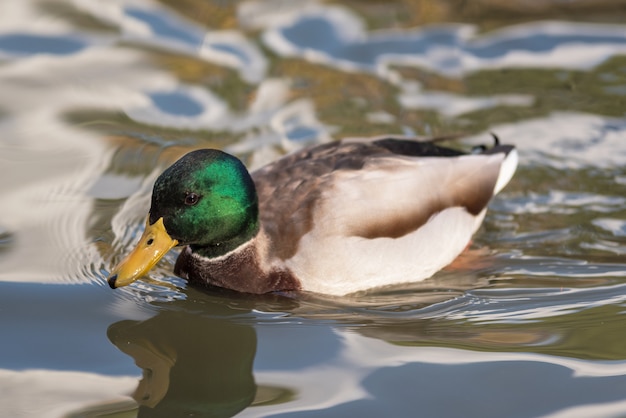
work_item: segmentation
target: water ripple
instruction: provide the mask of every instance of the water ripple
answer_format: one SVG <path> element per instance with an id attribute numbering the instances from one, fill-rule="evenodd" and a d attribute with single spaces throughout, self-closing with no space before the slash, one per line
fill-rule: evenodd
<path id="1" fill-rule="evenodd" d="M 552 190 L 545 194 L 541 194 L 531 191 L 522 197 L 512 197 L 508 199 L 499 201 L 499 207 L 508 212 L 518 214 L 522 213 L 531 214 L 552 213 L 564 215 L 579 213 L 581 209 L 601 213 L 608 213 L 617 211 L 622 209 L 626 203 L 626 198 L 619 196 L 604 195 L 582 192 L 572 192 L 557 190 Z"/>
<path id="2" fill-rule="evenodd" d="M 622 304 L 626 299 L 626 285 L 615 285 L 581 289 L 568 289 L 564 288 L 554 289 L 545 288 L 532 290 L 526 289 L 517 289 L 495 290 L 485 289 L 469 291 L 457 301 L 450 302 L 444 307 L 432 306 L 425 311 L 433 310 L 433 312 L 419 312 L 427 317 L 433 313 L 440 318 L 468 320 L 472 322 L 495 323 L 528 323 L 538 321 L 543 321 L 551 317 L 567 315 L 584 310 L 614 304 Z"/>
<path id="3" fill-rule="evenodd" d="M 589 69 L 610 57 L 626 52 L 626 35 L 621 25 L 613 26 L 551 21 L 526 23 L 477 36 L 474 26 L 466 25 L 443 25 L 410 30 L 366 31 L 360 19 L 345 8 L 334 6 L 316 6 L 303 10 L 300 14 L 266 31 L 263 38 L 266 44 L 275 51 L 285 56 L 296 56 L 344 69 L 366 71 L 389 77 L 391 73 L 389 69 L 393 64 L 417 66 L 451 77 L 459 77 L 467 73 L 485 69 L 519 67 L 554 67 L 576 69 Z"/>
<path id="4" fill-rule="evenodd" d="M 562 170 L 577 170 L 590 167 L 606 169 L 613 169 L 626 166 L 626 120 L 576 112 L 555 112 L 547 116 L 511 123 L 492 126 L 490 129 L 502 138 L 506 138 L 506 142 L 517 146 L 520 153 L 520 159 L 527 167 L 535 164 Z M 484 143 L 485 132 L 467 139 L 468 142 L 477 144 Z M 620 179 L 618 175 L 616 182 Z"/>
<path id="5" fill-rule="evenodd" d="M 239 32 L 224 30 L 209 30 L 179 16 L 173 13 L 168 9 L 159 5 L 134 2 L 130 4 L 108 3 L 105 8 L 99 0 L 76 0 L 76 4 L 82 10 L 105 23 L 118 27 L 122 34 L 122 40 L 141 43 L 166 50 L 197 56 L 220 65 L 236 69 L 244 80 L 251 83 L 258 83 L 264 79 L 267 68 L 267 60 L 256 45 Z"/>

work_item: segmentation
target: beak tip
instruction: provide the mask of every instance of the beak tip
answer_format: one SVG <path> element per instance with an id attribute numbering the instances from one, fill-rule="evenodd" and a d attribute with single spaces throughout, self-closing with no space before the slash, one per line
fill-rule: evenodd
<path id="1" fill-rule="evenodd" d="M 108 279 L 108 283 L 111 289 L 116 289 L 116 283 L 118 276 L 119 275 L 115 274 Z"/>

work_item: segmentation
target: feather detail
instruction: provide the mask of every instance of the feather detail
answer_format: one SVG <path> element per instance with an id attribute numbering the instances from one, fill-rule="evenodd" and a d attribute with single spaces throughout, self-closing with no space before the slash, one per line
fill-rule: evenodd
<path id="1" fill-rule="evenodd" d="M 227 288 L 240 292 L 261 294 L 273 291 L 277 289 L 286 290 L 301 290 L 301 285 L 298 279 L 285 267 L 268 265 L 267 240 L 265 234 L 261 232 L 255 238 L 223 256 L 211 258 L 204 257 L 191 251 L 191 247 L 185 247 L 177 260 L 174 270 L 177 275 L 186 279 L 191 283 L 208 284 L 215 286 Z"/>

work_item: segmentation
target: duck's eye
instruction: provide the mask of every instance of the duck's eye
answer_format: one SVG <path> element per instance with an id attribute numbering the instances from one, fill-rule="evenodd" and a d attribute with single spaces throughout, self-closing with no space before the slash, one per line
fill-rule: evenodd
<path id="1" fill-rule="evenodd" d="M 185 205 L 192 206 L 196 204 L 199 200 L 199 195 L 198 195 L 195 193 L 191 192 L 187 192 L 184 200 Z"/>

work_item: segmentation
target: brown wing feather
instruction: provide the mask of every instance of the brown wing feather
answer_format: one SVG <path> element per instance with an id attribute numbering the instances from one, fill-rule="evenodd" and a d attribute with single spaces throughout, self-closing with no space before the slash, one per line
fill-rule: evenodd
<path id="1" fill-rule="evenodd" d="M 272 252 L 281 259 L 288 259 L 296 253 L 300 238 L 313 228 L 313 212 L 322 192 L 331 187 L 333 180 L 333 173 L 343 170 L 357 170 L 379 158 L 387 158 L 392 155 L 412 156 L 446 157 L 462 155 L 459 151 L 435 145 L 431 142 L 404 140 L 389 138 L 379 138 L 370 142 L 336 142 L 304 149 L 287 156 L 252 173 L 259 198 L 260 220 L 273 245 Z M 493 178 L 493 182 L 486 181 L 484 187 L 469 194 L 462 183 L 452 184 L 451 190 L 433 199 L 426 199 L 427 208 L 399 214 L 392 222 L 384 219 L 365 225 L 357 235 L 369 238 L 384 236 L 395 237 L 403 235 L 408 231 L 414 230 L 426 222 L 432 214 L 451 206 L 465 206 L 472 214 L 478 214 L 487 204 L 493 193 L 493 186 L 498 174 L 484 173 L 485 176 Z"/>
<path id="2" fill-rule="evenodd" d="M 498 176 L 499 166 L 495 164 L 482 166 L 477 170 L 468 170 L 464 167 L 449 167 L 441 172 L 442 176 L 434 181 L 430 181 L 418 190 L 409 190 L 413 195 L 410 205 L 405 206 L 392 213 L 383 214 L 358 225 L 358 228 L 354 230 L 354 235 L 369 239 L 380 238 L 399 238 L 416 230 L 428 222 L 433 215 L 451 207 L 464 207 L 471 215 L 478 216 L 487 206 L 494 193 L 494 189 Z M 445 178 L 446 172 L 450 178 Z"/>

